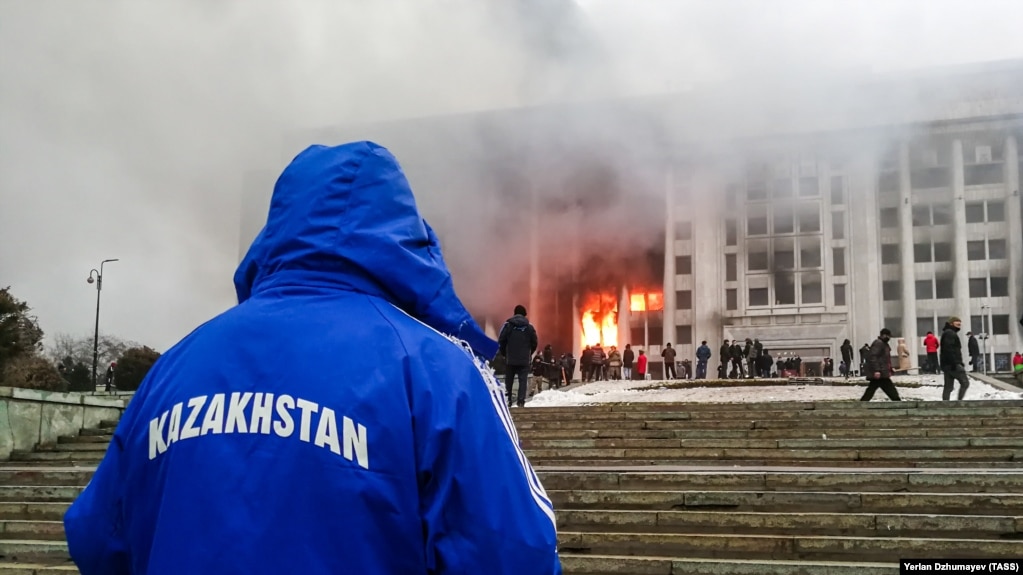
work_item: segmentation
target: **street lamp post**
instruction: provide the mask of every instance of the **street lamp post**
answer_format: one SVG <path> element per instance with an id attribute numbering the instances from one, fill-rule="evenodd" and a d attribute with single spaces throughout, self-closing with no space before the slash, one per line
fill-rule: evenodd
<path id="1" fill-rule="evenodd" d="M 91 284 L 95 282 L 97 291 L 97 299 L 95 320 L 93 353 L 92 376 L 93 389 L 95 389 L 97 382 L 98 356 L 98 341 L 100 308 L 100 304 L 103 276 L 103 268 L 105 263 L 120 261 L 117 259 L 106 259 L 100 263 L 99 270 L 91 269 L 87 282 Z"/>

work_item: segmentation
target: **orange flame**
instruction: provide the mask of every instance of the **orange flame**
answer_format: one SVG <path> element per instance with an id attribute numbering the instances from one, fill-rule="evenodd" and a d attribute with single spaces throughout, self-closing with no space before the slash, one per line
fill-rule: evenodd
<path id="1" fill-rule="evenodd" d="M 634 293 L 630 294 L 630 311 L 636 312 L 649 311 L 663 311 L 664 308 L 663 293 L 659 292 L 650 292 L 646 293 Z"/>
<path id="2" fill-rule="evenodd" d="M 593 346 L 599 343 L 604 347 L 618 346 L 617 306 L 618 302 L 617 297 L 610 293 L 590 293 L 583 298 L 581 309 L 582 337 L 583 345 Z"/>

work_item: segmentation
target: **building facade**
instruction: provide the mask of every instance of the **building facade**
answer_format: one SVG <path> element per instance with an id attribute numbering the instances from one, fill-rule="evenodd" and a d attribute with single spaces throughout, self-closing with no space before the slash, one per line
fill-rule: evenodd
<path id="1" fill-rule="evenodd" d="M 647 350 L 655 377 L 661 373 L 660 352 L 671 341 L 681 359 L 695 359 L 695 350 L 704 339 L 714 352 L 710 368 L 716 367 L 722 340 L 759 339 L 775 358 L 798 354 L 810 368 L 825 357 L 840 358 L 839 346 L 848 338 L 855 350 L 872 341 L 883 326 L 905 341 L 916 366 L 923 365 L 922 339 L 929 330 L 939 334 L 948 316 L 961 316 L 964 330 L 988 336 L 981 340 L 991 369 L 1008 370 L 1011 353 L 1023 349 L 1023 239 L 1019 143 L 1023 135 L 1023 62 L 938 71 L 845 86 L 845 97 L 826 106 L 788 102 L 782 111 L 792 122 L 761 126 L 750 120 L 735 130 L 737 112 L 755 104 L 756 94 L 723 106 L 719 94 L 657 98 L 578 113 L 571 107 L 501 111 L 296 134 L 296 143 L 312 137 L 324 143 L 366 138 L 386 143 L 414 175 L 417 193 L 429 205 L 430 191 L 450 186 L 450 177 L 496 148 L 510 164 L 545 165 L 545 170 L 525 169 L 516 174 L 518 188 L 557 187 L 573 177 L 571 146 L 594 148 L 594 134 L 606 135 L 608 148 L 630 140 L 646 142 L 636 153 L 646 194 L 658 198 L 657 225 L 663 226 L 663 243 L 637 247 L 656 254 L 655 274 L 663 279 L 663 293 L 653 295 L 649 284 L 641 288 L 657 305 L 629 306 L 638 289 L 624 281 L 611 287 L 611 293 L 621 293 L 616 318 L 619 348 L 628 343 Z M 532 223 L 529 265 L 522 268 L 524 297 L 559 350 L 582 348 L 580 301 L 589 287 L 553 279 L 543 259 L 542 225 Z M 472 310 L 493 333 L 505 317 L 488 310 Z M 266 185 L 246 192 L 244 202 L 265 204 L 270 192 Z M 248 215 L 243 219 L 242 244 L 255 235 L 260 223 Z M 517 201 L 516 209 L 537 219 L 536 201 Z M 577 136 L 550 144 L 550 134 L 562 129 Z M 757 118 L 783 114 L 760 109 Z M 466 186 L 485 189 L 493 179 Z"/>

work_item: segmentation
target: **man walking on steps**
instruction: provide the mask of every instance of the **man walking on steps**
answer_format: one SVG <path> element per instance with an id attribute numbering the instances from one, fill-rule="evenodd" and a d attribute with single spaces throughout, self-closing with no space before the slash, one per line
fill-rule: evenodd
<path id="1" fill-rule="evenodd" d="M 878 338 L 870 345 L 866 360 L 866 371 L 869 384 L 860 401 L 870 401 L 878 388 L 885 392 L 891 401 L 902 401 L 895 386 L 891 379 L 892 372 L 891 359 L 891 351 L 889 343 L 892 334 L 889 329 L 885 328 L 880 331 Z"/>
<path id="2" fill-rule="evenodd" d="M 953 315 L 944 326 L 940 342 L 940 361 L 941 369 L 944 374 L 944 386 L 942 398 L 945 402 L 950 399 L 956 380 L 960 385 L 958 395 L 958 400 L 963 400 L 969 386 L 969 382 L 962 356 L 962 346 L 958 333 L 961 328 L 961 319 Z"/>
<path id="3" fill-rule="evenodd" d="M 513 405 L 512 401 L 513 388 L 516 374 L 520 380 L 516 399 L 514 404 L 520 407 L 524 407 L 528 385 L 529 370 L 532 356 L 538 345 L 538 339 L 535 329 L 526 318 L 527 312 L 525 306 L 517 305 L 514 309 L 514 315 L 506 321 L 499 336 L 500 352 L 507 358 L 506 387 L 508 406 Z"/>

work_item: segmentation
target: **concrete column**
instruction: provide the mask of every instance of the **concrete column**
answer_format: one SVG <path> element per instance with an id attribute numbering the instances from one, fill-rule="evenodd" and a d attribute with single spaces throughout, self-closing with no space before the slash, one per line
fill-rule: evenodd
<path id="1" fill-rule="evenodd" d="M 903 141 L 900 145 L 899 154 L 899 198 L 901 273 L 901 298 L 903 307 L 901 330 L 910 354 L 910 358 L 917 358 L 917 352 L 918 338 L 916 332 L 916 321 L 917 305 L 915 293 L 915 271 L 913 241 L 912 202 L 912 193 L 908 142 Z"/>
<path id="2" fill-rule="evenodd" d="M 724 244 L 722 217 L 725 194 L 721 184 L 711 174 L 712 166 L 693 175 L 690 181 L 691 198 L 698 198 L 690 208 L 696 217 L 692 220 L 693 254 L 693 311 L 693 336 L 695 341 L 721 342 L 723 338 L 724 288 L 724 258 L 722 248 Z M 737 210 L 732 206 L 731 213 L 736 213 L 738 225 L 743 225 L 745 210 Z M 746 264 L 743 260 L 739 265 L 740 270 L 746 271 Z M 674 289 L 674 277 L 670 286 Z"/>
<path id="3" fill-rule="evenodd" d="M 581 317 L 579 299 L 578 293 L 573 293 L 572 300 L 572 355 L 578 360 L 582 350 Z"/>
<path id="4" fill-rule="evenodd" d="M 856 350 L 863 344 L 871 342 L 877 335 L 882 317 L 882 307 L 880 265 L 856 265 L 851 262 L 875 262 L 880 260 L 880 233 L 877 187 L 878 176 L 876 158 L 863 153 L 854 159 L 847 180 L 848 191 L 849 229 L 848 256 L 850 264 L 847 299 L 849 303 L 849 336 Z"/>
<path id="5" fill-rule="evenodd" d="M 1009 279 L 1010 313 L 1010 332 L 1015 350 L 1023 349 L 1023 330 L 1018 322 L 1023 311 L 1023 225 L 1021 225 L 1021 204 L 1018 143 L 1015 136 L 1010 134 L 1006 139 L 1004 157 L 1005 182 L 1006 186 L 1006 202 L 1005 209 L 1007 216 L 1008 231 Z"/>
<path id="6" fill-rule="evenodd" d="M 677 348 L 678 344 L 674 337 L 675 329 L 675 311 L 676 307 L 675 284 L 676 271 L 675 260 L 675 216 L 674 212 L 675 196 L 674 172 L 672 167 L 668 166 L 665 171 L 665 259 L 663 285 L 664 318 L 662 332 L 662 342 L 672 342 Z"/>
<path id="7" fill-rule="evenodd" d="M 631 344 L 630 317 L 630 295 L 627 286 L 622 286 L 619 299 L 618 326 L 619 338 L 619 349 L 623 350 L 626 344 Z"/>
<path id="8" fill-rule="evenodd" d="M 968 324 L 971 316 L 970 307 L 969 284 L 969 265 L 967 247 L 966 227 L 964 170 L 962 141 L 956 138 L 952 145 L 952 171 L 953 217 L 954 282 L 955 309 L 953 314 L 964 319 L 964 323 Z M 968 330 L 976 332 L 979 327 L 970 325 Z"/>
<path id="9" fill-rule="evenodd" d="M 539 283 L 540 279 L 539 260 L 539 191 L 537 182 L 530 181 L 530 210 L 529 214 L 530 230 L 529 235 L 530 239 L 529 250 L 530 255 L 528 305 L 528 312 L 539 314 Z M 537 325 L 538 332 L 542 329 L 543 325 Z M 534 315 L 531 321 L 538 317 Z"/>

